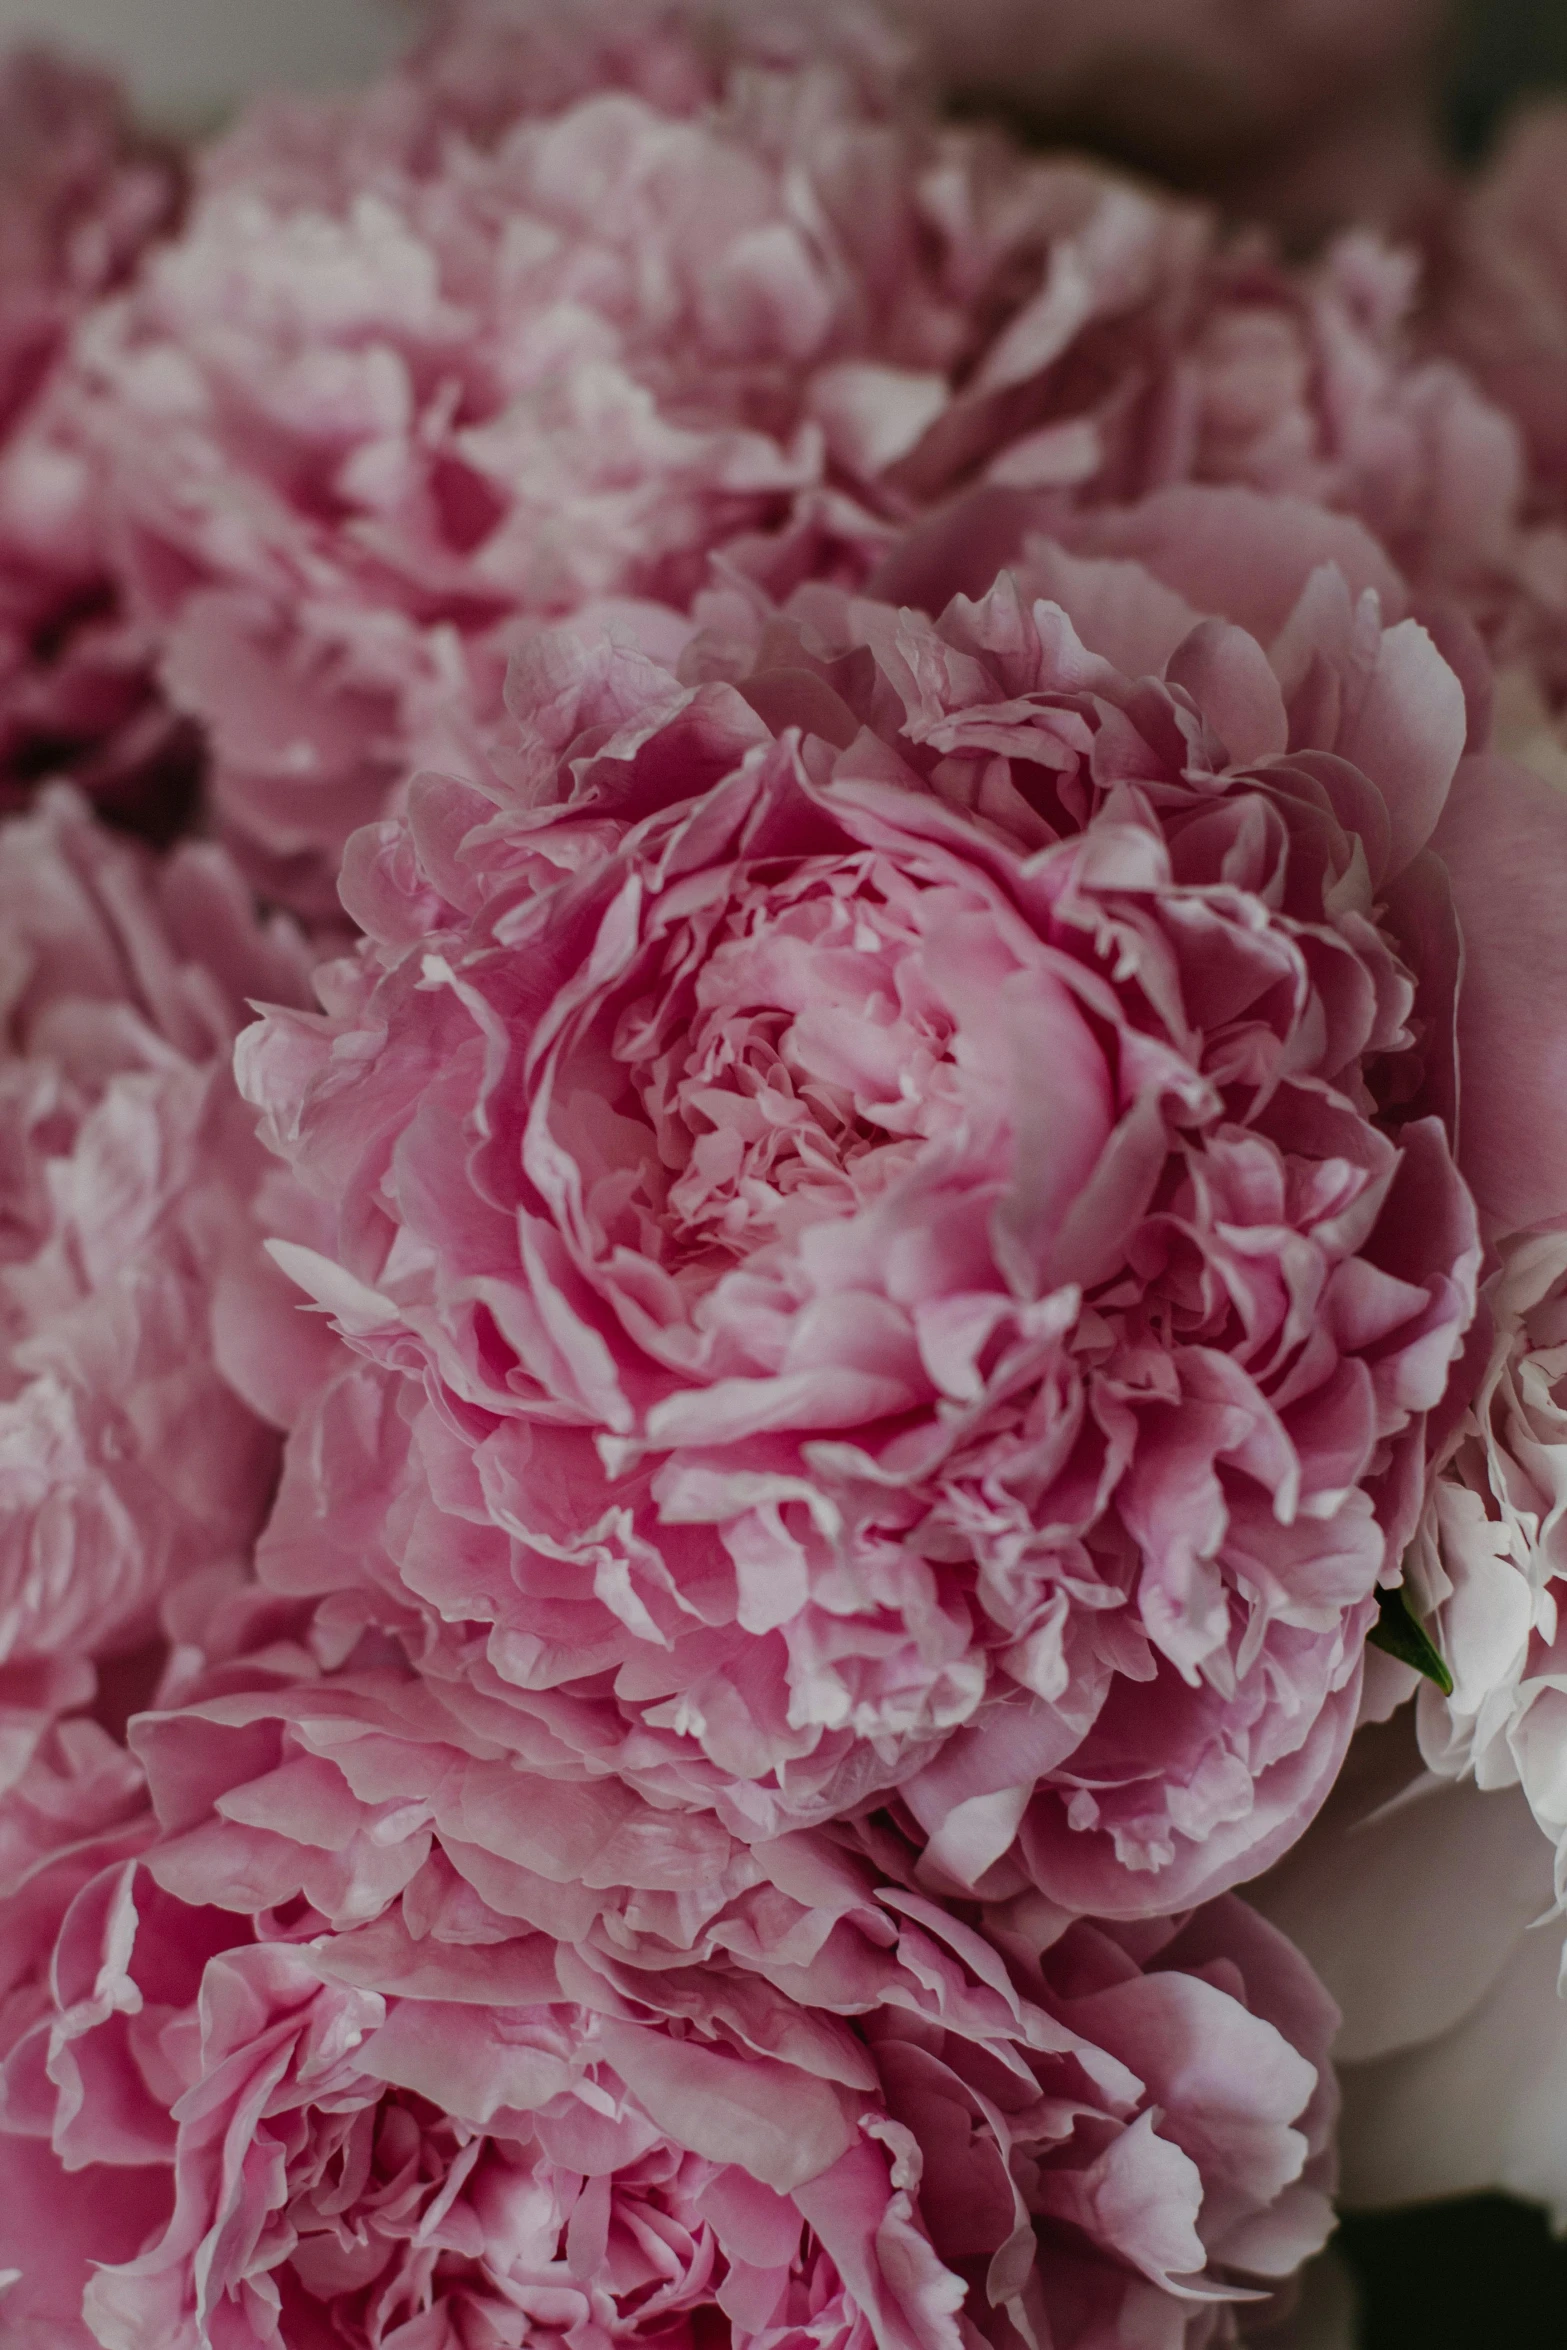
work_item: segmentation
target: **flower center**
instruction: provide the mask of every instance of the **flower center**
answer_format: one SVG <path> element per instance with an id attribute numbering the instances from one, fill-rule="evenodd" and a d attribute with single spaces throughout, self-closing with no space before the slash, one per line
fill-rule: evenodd
<path id="1" fill-rule="evenodd" d="M 652 989 L 621 1014 L 612 1051 L 625 1070 L 643 1145 L 618 1172 L 622 1218 L 636 1219 L 635 1244 L 687 1284 L 702 1290 L 740 1260 L 790 1245 L 813 1223 L 850 1216 L 897 1181 L 930 1138 L 960 1124 L 962 1112 L 952 1017 L 933 989 L 924 966 L 920 892 L 866 860 L 855 868 L 808 863 L 726 909 L 706 934 L 690 919 L 667 935 Z"/>

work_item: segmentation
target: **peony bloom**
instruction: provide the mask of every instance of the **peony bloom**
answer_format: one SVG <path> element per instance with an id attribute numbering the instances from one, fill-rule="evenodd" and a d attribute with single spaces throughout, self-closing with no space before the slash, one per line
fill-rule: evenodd
<path id="1" fill-rule="evenodd" d="M 866 569 L 895 526 L 877 486 L 954 406 L 954 376 L 969 378 L 955 461 L 971 463 L 969 412 L 990 410 L 1036 379 L 1088 319 L 1147 310 L 1200 234 L 1196 220 L 1081 169 L 1025 165 L 988 137 L 949 137 L 896 106 L 883 73 L 826 45 L 793 58 L 760 18 L 715 63 L 667 9 L 526 11 L 478 5 L 452 11 L 430 44 L 361 101 L 265 111 L 205 157 L 186 232 L 155 259 L 132 296 L 97 319 L 80 371 L 112 470 L 137 612 L 164 642 L 167 688 L 210 736 L 217 808 L 266 879 L 309 908 L 329 907 L 337 853 L 423 753 L 480 757 L 516 624 L 620 598 L 689 602 L 716 546 L 798 517 L 815 559 Z M 1083 461 L 1069 434 L 1055 469 Z"/>
<path id="2" fill-rule="evenodd" d="M 396 1999 L 321 1978 L 332 1956 L 274 1946 L 238 1950 L 209 1962 L 201 1987 L 201 2026 L 180 2085 L 173 2220 L 137 2259 L 100 2270 L 84 2295 L 88 2330 L 99 2343 L 292 2342 L 309 2325 L 351 2344 L 524 2340 L 545 2324 L 572 2343 L 610 2339 L 784 2341 L 807 2325 L 816 2340 L 911 2350 L 957 2350 L 959 2284 L 939 2263 L 910 2205 L 918 2155 L 894 2157 L 856 2126 L 864 2098 L 780 2063 L 593 2013 L 560 1998 L 547 1947 L 492 1957 L 491 1978 L 504 2003 Z"/>
<path id="3" fill-rule="evenodd" d="M 1395 1577 L 1425 1492 L 1426 1430 L 1473 1310 L 1474 1214 L 1449 1154 L 1455 940 L 1428 840 L 1465 737 L 1463 692 L 1418 626 L 1387 628 L 1312 551 L 1306 510 L 1229 493 L 1145 520 L 1167 572 L 1039 543 L 1027 562 L 1062 602 L 1028 601 L 1011 578 L 939 622 L 815 588 L 752 644 L 708 631 L 690 661 L 731 661 L 740 680 L 685 686 L 635 653 L 548 639 L 514 678 L 518 783 L 498 800 L 438 779 L 352 845 L 343 886 L 368 943 L 323 978 L 323 1014 L 278 1013 L 240 1041 L 241 1082 L 297 1176 L 336 1216 L 331 1249 L 279 1252 L 365 1361 L 326 1389 L 297 1429 L 261 1572 L 276 1591 L 379 1588 L 423 1616 L 423 1667 L 511 1710 L 519 1749 L 618 1774 L 662 1803 L 708 1809 L 747 1842 L 893 1796 L 937 1888 L 1025 1886 L 1090 1914 L 1167 1913 L 1253 1873 L 1292 1840 L 1331 1782 L 1352 1724 L 1375 1585 Z M 1240 579 L 1277 647 L 1191 607 L 1172 583 L 1183 562 L 1193 595 Z"/>
<path id="4" fill-rule="evenodd" d="M 328 911 L 341 847 L 423 761 L 480 775 L 495 752 L 507 655 L 541 623 L 586 610 L 669 656 L 717 555 L 782 594 L 805 575 L 865 583 L 914 518 L 977 486 L 1060 506 L 1134 498 L 1176 479 L 1209 478 L 1305 495 L 1362 513 L 1422 582 L 1445 588 L 1494 563 L 1517 485 L 1512 431 L 1447 364 L 1414 362 L 1407 347 L 1408 267 L 1365 239 L 1302 278 L 1248 252 L 1226 252 L 1200 214 L 1077 162 L 1036 162 L 987 133 L 942 128 L 912 105 L 853 13 L 831 41 L 790 41 L 788 12 L 742 10 L 724 46 L 704 48 L 663 8 L 518 9 L 473 1 L 383 83 L 351 102 L 261 110 L 205 156 L 187 226 L 83 339 L 76 386 L 109 471 L 136 619 L 159 641 L 167 693 L 205 730 L 218 815 L 253 871 L 306 912 Z"/>
<path id="5" fill-rule="evenodd" d="M 621 1799 L 619 1832 L 575 1860 L 552 1928 L 498 1850 L 415 1825 L 421 1749 L 435 1806 L 479 1839 L 581 1840 L 587 1814 L 558 1784 L 529 1788 L 465 1707 L 435 1736 L 436 1699 L 383 1660 L 278 1684 L 276 1641 L 216 1670 L 228 1687 L 140 1723 L 162 1830 L 138 1817 L 74 1851 L 47 1973 L 35 1964 L 3 2073 L 0 2171 L 28 2166 L 32 2245 L 0 2222 L 0 2256 L 21 2271 L 11 2308 L 58 2310 L 56 2345 L 334 2340 L 516 2341 L 545 2321 L 569 2337 L 781 2340 L 806 2324 L 817 2339 L 906 2350 L 1058 2340 L 1100 2350 L 1136 2337 L 1181 2350 L 1217 2345 L 1320 2245 L 1330 2221 L 1333 2009 L 1287 1942 L 1236 1901 L 1133 1929 L 1071 1921 L 1039 1900 L 954 1915 L 914 1891 L 888 1837 L 877 1866 L 849 1840 L 809 1834 L 735 1861 L 736 1894 L 695 1966 L 662 1941 L 693 1903 L 613 1884 L 674 1855 L 667 1818 Z M 139 2240 L 68 2272 L 82 2323 L 37 2259 L 36 2242 L 79 2243 L 87 2195 L 138 2215 Z M 353 1847 L 411 1861 L 335 1934 L 309 1900 Z"/>
<path id="6" fill-rule="evenodd" d="M 301 999 L 307 960 L 285 925 L 262 930 L 223 851 L 188 845 L 163 865 L 101 828 L 67 786 L 0 826 L 0 1084 L 6 1139 L 0 1183 L 0 1702 L 18 1723 L 17 1765 L 50 1712 L 90 1695 L 89 1660 L 124 1656 L 153 1631 L 158 1602 L 178 1579 L 246 1550 L 265 1516 L 288 1399 L 318 1351 L 269 1278 L 253 1207 L 267 1168 L 231 1081 L 228 1052 L 247 997 L 277 989 Z"/>
<path id="7" fill-rule="evenodd" d="M 1501 1263 L 1484 1292 L 1495 1337 L 1478 1394 L 1433 1495 L 1413 1571 L 1454 1683 L 1451 1695 L 1421 1691 L 1420 1741 L 1432 1769 L 1491 1790 L 1521 1785 L 1539 1827 L 1555 1847 L 1558 1899 L 1567 1887 L 1567 1667 L 1559 1618 L 1564 1576 L 1563 1516 L 1567 1506 L 1567 1234 L 1558 1229 L 1519 1235 L 1501 1244 Z"/>
<path id="8" fill-rule="evenodd" d="M 112 84 L 97 74 L 24 48 L 0 61 L 0 806 L 15 805 L 49 774 L 68 770 L 95 799 L 165 835 L 180 821 L 194 780 L 195 746 L 189 728 L 161 702 L 151 679 L 149 642 L 123 615 L 105 527 L 100 478 L 79 426 L 69 364 L 70 336 L 91 305 L 126 284 L 147 244 L 170 227 L 181 189 L 171 158 L 137 147 Z"/>

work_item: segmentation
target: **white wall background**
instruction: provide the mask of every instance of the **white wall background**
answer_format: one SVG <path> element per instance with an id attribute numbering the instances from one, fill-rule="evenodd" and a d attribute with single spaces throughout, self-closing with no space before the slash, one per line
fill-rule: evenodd
<path id="1" fill-rule="evenodd" d="M 0 45 L 38 36 L 112 64 L 127 81 L 142 111 L 160 124 L 181 129 L 204 127 L 225 114 L 239 98 L 260 87 L 329 88 L 357 82 L 391 56 L 407 37 L 419 0 L 0 0 Z"/>

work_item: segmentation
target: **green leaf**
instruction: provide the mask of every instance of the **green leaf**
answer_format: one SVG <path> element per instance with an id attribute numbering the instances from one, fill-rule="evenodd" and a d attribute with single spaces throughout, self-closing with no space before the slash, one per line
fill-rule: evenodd
<path id="1" fill-rule="evenodd" d="M 1453 1678 L 1434 1643 L 1409 1607 L 1405 1589 L 1385 1587 L 1378 1590 L 1379 1620 L 1368 1635 L 1369 1642 L 1430 1679 L 1448 1697 L 1453 1693 Z"/>

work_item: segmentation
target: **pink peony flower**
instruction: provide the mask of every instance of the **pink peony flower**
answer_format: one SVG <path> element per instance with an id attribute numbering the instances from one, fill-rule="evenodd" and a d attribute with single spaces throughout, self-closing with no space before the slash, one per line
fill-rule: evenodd
<path id="1" fill-rule="evenodd" d="M 436 780 L 350 850 L 344 893 L 369 942 L 323 981 L 323 1015 L 277 1014 L 240 1041 L 241 1084 L 298 1176 L 337 1216 L 332 1250 L 279 1252 L 369 1364 L 327 1387 L 296 1433 L 261 1572 L 276 1590 L 384 1589 L 425 1617 L 424 1667 L 512 1710 L 517 1744 L 717 1816 L 747 1842 L 896 1794 L 937 1886 L 1043 1890 L 1092 1914 L 1165 1912 L 1253 1873 L 1293 1838 L 1330 1783 L 1352 1723 L 1374 1586 L 1395 1577 L 1424 1496 L 1426 1415 L 1442 1398 L 1471 1310 L 1478 1246 L 1439 1112 L 1451 1098 L 1453 942 L 1440 868 L 1424 853 L 1466 732 L 1461 687 L 1413 623 L 1385 630 L 1332 566 L 1313 571 L 1306 509 L 1190 492 L 1139 527 L 1196 594 L 1240 580 L 1278 646 L 1200 614 L 1142 564 L 1038 545 L 1029 562 L 1072 611 L 1001 586 L 936 623 L 818 589 L 765 628 L 741 683 L 683 687 L 640 656 L 554 638 L 515 677 L 519 784 L 499 802 Z"/>
<path id="2" fill-rule="evenodd" d="M 566 2332 L 771 2340 L 805 2323 L 829 2340 L 955 2350 L 959 2340 L 1158 2341 L 1179 2350 L 1235 2340 L 1235 2318 L 1319 2246 L 1329 2223 L 1332 2009 L 1285 1941 L 1233 1899 L 1181 1920 L 1121 1929 L 1070 1921 L 1037 1899 L 964 1919 L 929 1901 L 852 1848 L 817 1834 L 747 1857 L 750 1887 L 696 1967 L 656 1943 L 691 1902 L 622 1895 L 616 1933 L 561 1941 L 511 1898 L 526 1872 L 411 1830 L 407 1769 L 432 1731 L 432 1694 L 384 1665 L 280 1688 L 265 1645 L 240 1672 L 254 1686 L 145 1719 L 140 1728 L 166 1829 L 141 1851 L 103 1852 L 60 1921 L 43 2009 L 10 2047 L 0 2111 L 0 2165 L 25 2146 L 44 2240 L 79 2241 L 84 2197 L 126 2179 L 146 2237 L 129 2254 L 106 2247 L 68 2342 L 342 2339 L 520 2340 L 529 2321 Z M 359 1923 L 333 1934 L 297 1894 L 261 1915 L 286 1878 L 253 1873 L 258 1821 L 310 1880 L 334 1846 L 414 1844 L 414 1866 Z M 450 1717 L 438 1800 L 451 1806 L 466 1758 L 469 1831 L 579 1839 L 586 1821 L 560 1786 L 545 1787 L 485 1805 L 486 1741 L 471 1710 Z M 561 1896 L 588 1914 L 638 1848 L 623 1809 L 620 1835 L 575 1869 Z M 35 2247 L 15 2244 L 0 2227 L 23 2296 L 45 2297 Z M 778 1985 L 751 1968 L 746 1923 L 775 1936 Z M 642 1809 L 642 1852 L 657 1859 L 660 1816 Z M 364 1791 L 402 1784 L 399 1822 Z"/>
<path id="3" fill-rule="evenodd" d="M 101 2343 L 199 2342 L 226 2331 L 256 2343 L 293 2341 L 312 2325 L 350 2343 L 522 2341 L 543 2324 L 572 2341 L 616 2339 L 779 2341 L 805 2326 L 826 2342 L 887 2344 L 887 2350 L 956 2350 L 958 2283 L 938 2262 L 910 2206 L 918 2159 L 905 2154 L 896 2185 L 886 2151 L 855 2128 L 855 2098 L 794 2068 L 596 2015 L 560 1998 L 545 1951 L 524 1947 L 492 1968 L 506 2003 L 409 2002 L 323 1981 L 312 1957 L 274 1946 L 241 1950 L 208 1964 L 175 2153 L 178 2200 L 171 2225 L 138 2259 L 99 2272 L 84 2298 L 89 2326 Z"/>
<path id="4" fill-rule="evenodd" d="M 863 583 L 912 519 L 978 484 L 1060 505 L 1130 498 L 1189 475 L 1295 492 L 1361 511 L 1421 577 L 1443 587 L 1494 562 L 1517 483 L 1513 433 L 1449 365 L 1413 363 L 1407 345 L 1408 268 L 1362 239 L 1307 278 L 1220 248 L 1199 214 L 1076 162 L 1034 162 L 987 133 L 944 129 L 917 111 L 851 37 L 790 47 L 787 12 L 744 10 L 726 48 L 702 49 L 663 9 L 569 12 L 458 8 L 414 60 L 358 100 L 261 112 L 206 156 L 187 228 L 94 323 L 77 376 L 110 472 L 136 618 L 160 641 L 167 692 L 206 731 L 218 814 L 256 873 L 308 912 L 327 911 L 341 847 L 423 761 L 481 775 L 495 749 L 506 655 L 541 622 L 584 609 L 671 657 L 716 553 L 783 593 L 811 573 Z"/>
<path id="5" fill-rule="evenodd" d="M 946 395 L 946 372 L 968 337 L 966 276 L 988 282 L 1034 225 L 1008 219 L 1005 180 L 989 218 L 977 159 L 958 172 L 951 233 L 925 225 L 912 182 L 940 159 L 931 133 L 904 134 L 831 62 L 714 73 L 665 11 L 635 11 L 640 37 L 597 40 L 558 10 L 534 27 L 511 10 L 455 11 L 445 34 L 360 106 L 270 113 L 207 158 L 189 224 L 123 307 L 98 321 L 84 373 L 103 387 L 101 431 L 113 459 L 138 610 L 166 636 L 169 690 L 212 736 L 217 804 L 274 881 L 328 906 L 337 849 L 401 779 L 416 745 L 500 713 L 497 626 L 519 612 L 549 615 L 607 596 L 690 596 L 715 542 L 770 520 L 823 479 L 829 436 L 874 472 L 914 443 Z M 1068 230 L 1096 199 L 1082 173 L 1060 189 L 1053 228 Z M 886 529 L 856 505 L 843 526 L 878 543 Z"/>
<path id="6" fill-rule="evenodd" d="M 1559 1618 L 1566 1559 L 1562 1521 L 1567 1508 L 1567 1233 L 1550 1230 L 1509 1240 L 1485 1293 L 1495 1337 L 1475 1406 L 1463 1422 L 1453 1457 L 1432 1492 L 1430 1515 L 1413 1569 L 1455 1686 L 1447 1698 L 1434 1688 L 1420 1699 L 1421 1740 L 1430 1766 L 1448 1776 L 1471 1776 L 1486 1790 L 1522 1784 L 1539 1825 L 1557 1849 L 1558 1893 L 1567 1888 L 1567 1674 Z"/>
<path id="7" fill-rule="evenodd" d="M 160 700 L 152 683 L 149 642 L 121 612 L 97 469 L 79 430 L 68 377 L 71 333 L 92 305 L 126 283 L 147 244 L 171 226 L 181 188 L 173 158 L 136 143 L 110 81 L 40 50 L 20 49 L 0 60 L 0 750 L 0 806 L 16 805 L 48 774 L 69 771 L 93 797 L 158 834 L 171 833 L 189 807 L 197 750 L 190 728 Z"/>
<path id="8" fill-rule="evenodd" d="M 245 1551 L 263 1521 L 277 1467 L 277 1428 L 321 1353 L 264 1260 L 255 1205 L 267 1168 L 231 1079 L 228 1052 L 247 997 L 275 989 L 303 997 L 307 959 L 285 925 L 262 930 L 224 853 L 191 844 L 162 865 L 101 828 L 64 785 L 0 828 L 0 1090 L 7 1134 L 0 1175 L 0 1705 L 19 1708 L 18 1767 L 50 1713 L 91 1695 L 89 1660 L 125 1656 L 151 1633 L 159 1600 L 183 1576 Z"/>

